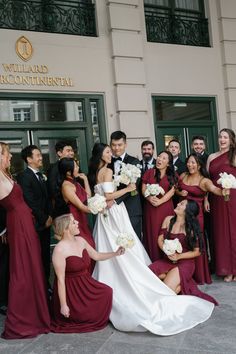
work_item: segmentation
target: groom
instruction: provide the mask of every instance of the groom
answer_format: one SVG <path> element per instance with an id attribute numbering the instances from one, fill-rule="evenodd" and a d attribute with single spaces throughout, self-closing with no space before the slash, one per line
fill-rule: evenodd
<path id="1" fill-rule="evenodd" d="M 112 151 L 113 156 L 112 161 L 109 167 L 112 169 L 114 174 L 120 174 L 121 162 L 128 163 L 134 165 L 138 165 L 140 161 L 136 158 L 127 154 L 126 151 L 127 144 L 126 141 L 126 134 L 121 131 L 116 131 L 111 134 L 110 139 L 110 144 Z M 126 193 L 125 195 L 115 200 L 118 205 L 123 201 L 126 207 L 132 225 L 135 232 L 141 241 L 142 235 L 142 210 L 140 198 L 139 194 L 132 197 L 130 193 Z M 126 187 L 125 185 L 120 185 L 117 189 L 122 189 Z M 139 179 L 136 184 L 137 184 L 137 192 L 139 191 L 138 185 L 141 181 Z"/>

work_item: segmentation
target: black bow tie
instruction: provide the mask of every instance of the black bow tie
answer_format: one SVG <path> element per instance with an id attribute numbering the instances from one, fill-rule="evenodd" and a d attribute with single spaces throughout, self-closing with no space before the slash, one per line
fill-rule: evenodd
<path id="1" fill-rule="evenodd" d="M 117 161 L 122 161 L 122 158 L 120 157 L 113 157 L 112 159 L 114 163 Z"/>

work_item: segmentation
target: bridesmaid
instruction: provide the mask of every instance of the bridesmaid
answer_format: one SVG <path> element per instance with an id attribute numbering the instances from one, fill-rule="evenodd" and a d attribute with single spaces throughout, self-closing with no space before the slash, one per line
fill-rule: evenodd
<path id="1" fill-rule="evenodd" d="M 210 192 L 215 194 L 222 197 L 222 191 L 218 186 L 217 188 L 209 178 L 200 155 L 196 153 L 192 153 L 187 157 L 186 162 L 188 172 L 181 174 L 179 181 L 179 188 L 177 192 L 183 199 L 194 200 L 198 203 L 199 209 L 198 219 L 202 233 L 204 233 L 204 214 L 203 209 L 204 205 L 204 199 L 207 193 Z M 209 284 L 212 282 L 208 263 L 207 250 L 205 237 L 203 237 L 203 247 L 202 254 L 195 259 L 196 265 L 194 276 L 195 280 L 198 284 L 202 284 L 206 283 Z"/>
<path id="2" fill-rule="evenodd" d="M 148 184 L 159 184 L 163 188 L 165 192 L 164 196 L 148 196 L 144 202 L 144 245 L 150 257 L 153 262 L 161 257 L 161 251 L 158 246 L 157 242 L 162 223 L 166 216 L 173 214 L 174 210 L 172 198 L 175 192 L 175 186 L 177 182 L 177 178 L 174 171 L 173 160 L 172 154 L 167 151 L 162 151 L 157 157 L 155 167 L 147 170 L 142 178 L 142 193 L 144 194 Z"/>
<path id="3" fill-rule="evenodd" d="M 124 248 L 119 247 L 116 252 L 102 253 L 96 252 L 87 242 L 84 238 L 78 236 L 79 232 L 78 223 L 71 214 L 66 214 L 54 219 L 55 237 L 61 241 L 56 246 L 53 253 L 52 260 L 56 275 L 54 285 L 52 301 L 53 315 L 51 330 L 58 333 L 74 333 L 89 332 L 99 330 L 103 328 L 107 325 L 112 305 L 112 289 L 108 286 L 93 279 L 89 272 L 90 258 L 99 261 L 110 259 L 116 256 L 124 254 Z"/>
<path id="4" fill-rule="evenodd" d="M 220 197 L 213 195 L 211 199 L 211 214 L 212 228 L 215 251 L 216 273 L 218 276 L 222 276 L 226 282 L 236 281 L 236 219 L 235 215 L 236 203 L 236 189 L 231 189 L 230 194 L 230 201 L 225 201 Z M 221 172 L 225 172 L 236 177 L 236 145 L 235 134 L 233 130 L 225 128 L 220 131 L 218 139 L 220 150 L 217 152 L 210 155 L 207 162 L 207 166 L 209 170 L 210 176 L 214 184 L 217 185 L 217 181 Z"/>
<path id="5" fill-rule="evenodd" d="M 195 266 L 194 260 L 199 257 L 202 245 L 201 239 L 202 235 L 197 217 L 199 210 L 198 204 L 192 200 L 184 200 L 179 203 L 175 209 L 175 215 L 166 217 L 163 223 L 158 242 L 160 249 L 163 249 L 164 241 L 166 239 L 171 240 L 178 239 L 182 246 L 182 253 L 175 253 L 169 256 L 165 255 L 164 259 L 158 260 L 149 266 L 152 271 L 168 286 L 177 294 L 188 295 L 194 295 L 217 304 L 214 298 L 200 291 L 192 277 L 194 272 Z"/>
<path id="6" fill-rule="evenodd" d="M 2 148 L 0 144 L 0 205 L 6 209 L 7 213 L 7 235 L 10 252 L 10 278 L 7 314 L 4 331 L 1 337 L 8 339 L 31 338 L 44 333 L 48 333 L 50 329 L 50 321 L 46 293 L 46 289 L 41 257 L 39 240 L 34 227 L 32 213 L 24 201 L 21 189 L 4 171 L 1 164 L 2 152 Z"/>
<path id="7" fill-rule="evenodd" d="M 68 158 L 64 157 L 59 161 L 58 166 L 60 176 L 59 185 L 60 192 L 64 200 L 69 208 L 69 211 L 79 223 L 81 236 L 93 247 L 95 247 L 95 245 L 90 228 L 88 224 L 88 220 L 87 215 L 90 211 L 87 205 L 87 198 L 91 196 L 91 192 L 87 177 L 84 173 L 79 173 L 79 167 L 73 158 Z M 77 176 L 84 181 L 84 189 L 80 183 L 76 181 Z"/>

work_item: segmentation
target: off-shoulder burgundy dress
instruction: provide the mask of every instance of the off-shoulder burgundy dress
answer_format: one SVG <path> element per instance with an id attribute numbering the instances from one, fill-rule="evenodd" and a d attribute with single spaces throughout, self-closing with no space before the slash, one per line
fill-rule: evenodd
<path id="1" fill-rule="evenodd" d="M 164 220 L 168 215 L 173 215 L 174 213 L 173 201 L 170 199 L 166 202 L 155 208 L 150 202 L 145 199 L 144 204 L 143 222 L 144 224 L 144 245 L 152 261 L 153 262 L 162 257 L 162 253 L 159 247 L 157 242 L 161 227 Z M 145 173 L 141 181 L 145 184 L 157 184 L 155 176 L 155 169 L 148 169 Z M 169 183 L 166 174 L 160 181 L 159 185 L 163 188 L 166 193 L 169 189 Z M 159 198 L 160 196 L 156 196 Z"/>
<path id="2" fill-rule="evenodd" d="M 65 333 L 72 333 L 89 332 L 99 330 L 103 328 L 107 325 L 112 305 L 112 289 L 108 286 L 92 278 L 89 271 L 90 262 L 90 258 L 86 250 L 83 250 L 82 257 L 74 256 L 70 256 L 66 258 L 65 286 L 66 286 L 66 298 L 67 304 L 70 310 L 70 314 L 69 318 L 65 318 L 60 312 L 60 303 L 58 293 L 57 278 L 55 278 L 52 301 L 52 306 L 53 318 L 51 328 L 52 332 Z"/>
<path id="3" fill-rule="evenodd" d="M 10 251 L 10 276 L 9 291 L 7 315 L 5 323 L 5 328 L 2 337 L 6 339 L 29 338 L 37 336 L 39 334 L 48 333 L 50 329 L 50 321 L 46 291 L 46 286 L 42 264 L 40 246 L 39 240 L 34 227 L 32 214 L 30 209 L 24 201 L 21 188 L 15 183 L 12 190 L 9 195 L 0 201 L 0 203 L 7 211 L 7 232 Z"/>
<path id="4" fill-rule="evenodd" d="M 197 286 L 196 282 L 194 281 L 193 276 L 195 269 L 195 258 L 189 259 L 182 259 L 175 263 L 174 263 L 165 255 L 163 259 L 158 260 L 148 267 L 158 276 L 163 273 L 166 273 L 172 269 L 178 267 L 180 276 L 181 294 L 184 295 L 191 295 L 196 296 L 211 302 L 217 305 L 217 301 L 209 295 L 200 291 Z M 186 240 L 186 236 L 182 233 L 176 234 L 170 233 L 170 239 L 178 238 L 182 246 L 183 250 L 182 252 L 186 252 L 189 251 Z M 161 229 L 165 239 L 167 235 L 167 229 Z"/>
<path id="5" fill-rule="evenodd" d="M 232 274 L 236 276 L 236 189 L 230 189 L 230 200 L 225 202 L 223 197 L 212 195 L 210 200 L 211 204 L 211 224 L 213 235 L 215 254 L 216 275 L 220 276 L 224 276 Z M 234 175 L 236 178 L 236 167 L 230 166 L 227 154 L 226 152 L 211 161 L 209 168 L 210 177 L 215 185 L 219 187 L 216 181 L 220 178 L 218 173 L 225 172 Z"/>
<path id="6" fill-rule="evenodd" d="M 212 282 L 210 273 L 207 253 L 206 242 L 204 234 L 204 221 L 203 206 L 204 198 L 206 194 L 198 185 L 188 185 L 184 183 L 182 179 L 179 179 L 179 186 L 182 190 L 186 190 L 189 194 L 185 197 L 181 198 L 182 199 L 192 200 L 196 201 L 199 207 L 199 212 L 198 219 L 200 226 L 201 230 L 203 233 L 203 249 L 202 253 L 199 257 L 195 258 L 196 268 L 195 266 L 194 278 L 197 284 L 211 284 Z"/>

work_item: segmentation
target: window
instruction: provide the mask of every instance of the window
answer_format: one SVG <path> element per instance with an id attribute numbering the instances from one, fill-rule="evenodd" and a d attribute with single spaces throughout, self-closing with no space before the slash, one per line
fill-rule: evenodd
<path id="1" fill-rule="evenodd" d="M 20 122 L 25 121 L 23 122 L 30 121 L 31 121 L 31 109 L 29 108 L 13 108 L 14 121 L 16 122 Z"/>
<path id="2" fill-rule="evenodd" d="M 151 42 L 156 42 L 178 44 L 198 46 L 209 46 L 209 42 L 208 21 L 205 17 L 204 4 L 204 0 L 145 0 L 144 2 L 146 26 L 147 36 L 147 40 Z"/>
<path id="3" fill-rule="evenodd" d="M 69 0 L 65 1 L 57 0 L 0 0 L 0 28 L 44 32 L 70 34 L 88 36 L 96 36 L 95 6 L 92 0 Z"/>

